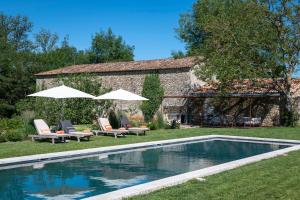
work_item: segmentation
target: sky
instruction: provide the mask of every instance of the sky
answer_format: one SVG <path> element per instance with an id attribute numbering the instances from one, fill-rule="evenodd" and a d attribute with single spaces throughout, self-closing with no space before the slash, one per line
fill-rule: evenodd
<path id="1" fill-rule="evenodd" d="M 91 45 L 91 38 L 94 33 L 103 30 L 107 30 L 110 26 L 114 33 L 122 36 L 126 43 L 135 46 L 135 60 L 144 60 L 164 58 L 170 57 L 172 50 L 184 50 L 184 43 L 177 38 L 175 30 L 178 26 L 178 22 L 180 14 L 190 11 L 195 0 L 0 0 L 0 12 L 9 15 L 16 15 L 18 14 L 28 16 L 33 25 L 33 34 L 38 32 L 42 28 L 48 29 L 52 32 L 57 33 L 62 40 L 65 35 L 69 35 L 70 44 L 81 50 L 88 49 Z"/>

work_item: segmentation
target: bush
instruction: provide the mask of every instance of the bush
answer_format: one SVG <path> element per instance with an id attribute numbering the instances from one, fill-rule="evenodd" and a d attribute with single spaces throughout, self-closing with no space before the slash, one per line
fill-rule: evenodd
<path id="1" fill-rule="evenodd" d="M 13 141 L 20 141 L 24 139 L 28 134 L 32 134 L 35 133 L 35 130 L 33 126 L 28 123 L 19 116 L 9 119 L 7 118 L 0 119 L 0 142 Z"/>
<path id="2" fill-rule="evenodd" d="M 7 141 L 5 137 L 6 131 L 7 130 L 0 130 L 0 142 L 6 142 Z"/>
<path id="3" fill-rule="evenodd" d="M 160 80 L 158 74 L 153 74 L 151 75 L 147 75 L 145 78 L 144 84 L 143 85 L 142 96 L 149 99 L 148 101 L 143 101 L 142 106 L 141 104 L 141 109 L 144 115 L 145 120 L 148 122 L 152 120 L 154 116 L 162 102 L 164 94 L 164 90 L 160 83 Z"/>
<path id="4" fill-rule="evenodd" d="M 148 125 L 149 129 L 152 130 L 156 130 L 157 128 L 156 124 L 155 123 L 151 123 L 151 121 Z"/>
<path id="5" fill-rule="evenodd" d="M 8 130 L 4 135 L 4 139 L 5 137 L 6 141 L 13 141 L 11 142 L 22 141 L 24 139 L 24 135 L 21 129 L 16 129 L 12 130 Z"/>
<path id="6" fill-rule="evenodd" d="M 165 128 L 165 124 L 162 113 L 158 113 L 157 116 L 156 121 L 155 122 L 158 129 L 162 129 Z"/>
<path id="7" fill-rule="evenodd" d="M 180 127 L 180 123 L 177 121 L 176 120 L 172 120 L 172 121 L 166 124 L 165 127 L 167 129 L 179 129 Z"/>

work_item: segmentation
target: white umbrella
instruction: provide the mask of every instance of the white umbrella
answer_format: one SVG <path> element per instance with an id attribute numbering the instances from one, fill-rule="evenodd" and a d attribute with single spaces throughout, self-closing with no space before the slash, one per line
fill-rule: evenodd
<path id="1" fill-rule="evenodd" d="M 148 99 L 138 95 L 122 89 L 120 89 L 118 90 L 109 92 L 105 94 L 99 96 L 93 99 L 104 100 L 115 100 L 132 101 L 143 101 L 148 100 Z M 121 111 L 122 109 L 122 102 L 121 104 Z"/>
<path id="2" fill-rule="evenodd" d="M 60 85 L 62 86 L 55 87 L 45 90 L 35 93 L 29 95 L 27 96 L 36 97 L 44 97 L 57 99 L 74 98 L 95 98 L 95 96 L 91 95 L 81 91 L 75 89 L 64 85 Z M 64 108 L 64 102 L 61 103 L 63 103 L 62 108 L 62 116 L 63 118 Z"/>
<path id="3" fill-rule="evenodd" d="M 45 90 L 32 94 L 31 94 L 27 96 L 41 97 L 45 97 L 58 99 L 69 98 L 95 98 L 94 96 L 83 92 L 67 86 L 63 85 L 61 86 L 55 87 Z"/>
<path id="4" fill-rule="evenodd" d="M 122 89 L 120 89 L 118 90 L 109 92 L 105 94 L 99 96 L 93 99 L 108 100 L 117 100 L 134 101 L 141 101 L 148 100 L 148 99 L 138 95 Z"/>

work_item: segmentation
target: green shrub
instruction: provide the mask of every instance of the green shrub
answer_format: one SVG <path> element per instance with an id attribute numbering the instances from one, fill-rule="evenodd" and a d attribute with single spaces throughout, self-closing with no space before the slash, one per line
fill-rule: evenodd
<path id="1" fill-rule="evenodd" d="M 165 124 L 165 129 L 179 129 L 180 127 L 180 122 L 176 121 L 177 120 L 173 120 Z"/>
<path id="2" fill-rule="evenodd" d="M 7 142 L 8 141 L 13 141 L 11 142 L 22 141 L 24 139 L 24 135 L 22 131 L 23 130 L 17 129 L 13 129 L 15 130 L 8 130 L 4 135 L 4 136 Z"/>
<path id="3" fill-rule="evenodd" d="M 5 137 L 6 131 L 7 130 L 0 130 L 0 142 L 6 142 L 7 141 Z"/>
<path id="4" fill-rule="evenodd" d="M 32 125 L 28 123 L 19 116 L 16 116 L 10 119 L 6 118 L 4 118 L 0 119 L 0 142 L 13 141 L 20 141 L 24 139 L 28 134 L 32 134 L 35 133 L 35 129 Z"/>
<path id="5" fill-rule="evenodd" d="M 159 112 L 157 115 L 156 121 L 156 125 L 158 129 L 162 129 L 165 128 L 165 124 L 162 113 Z"/>
<path id="6" fill-rule="evenodd" d="M 157 128 L 156 124 L 151 122 L 148 124 L 149 129 L 152 130 L 156 130 Z"/>
<path id="7" fill-rule="evenodd" d="M 4 118 L 0 119 L 0 125 L 1 129 L 13 129 L 22 128 L 24 123 L 21 117 L 17 116 L 19 117 L 14 117 L 10 119 L 8 118 Z"/>
<path id="8" fill-rule="evenodd" d="M 142 106 L 141 104 L 141 109 L 143 113 L 146 122 L 147 121 L 148 122 L 152 120 L 154 116 L 162 102 L 164 94 L 164 90 L 160 83 L 160 80 L 158 74 L 150 74 L 152 75 L 147 75 L 145 78 L 144 84 L 143 85 L 142 96 L 149 99 L 148 101 L 143 101 Z"/>
<path id="9" fill-rule="evenodd" d="M 22 129 L 24 136 L 24 137 L 29 135 L 36 134 L 36 130 L 34 126 L 31 124 L 29 124 L 25 123 Z"/>

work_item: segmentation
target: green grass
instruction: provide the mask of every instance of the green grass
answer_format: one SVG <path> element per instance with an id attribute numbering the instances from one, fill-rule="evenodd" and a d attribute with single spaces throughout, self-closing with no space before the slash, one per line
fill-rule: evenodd
<path id="1" fill-rule="evenodd" d="M 177 186 L 156 191 L 149 194 L 130 198 L 132 200 L 178 200 L 188 200 L 227 199 L 229 200 L 234 199 L 238 200 L 243 199 L 249 200 L 256 199 L 300 199 L 300 150 L 289 154 L 288 156 L 282 156 L 241 167 L 230 171 L 207 177 L 205 182 L 201 182 L 194 180 L 188 182 Z M 164 130 L 152 131 L 146 136 L 128 136 L 125 138 L 114 139 L 113 137 L 101 136 L 92 138 L 91 141 L 78 143 L 74 141 L 66 144 L 61 143 L 53 145 L 48 142 L 35 142 L 27 141 L 11 143 L 0 143 L 0 158 L 25 155 L 80 149 L 133 143 L 186 137 L 215 134 L 249 136 L 288 139 L 296 139 L 300 140 L 300 128 L 255 128 L 251 129 L 223 128 L 201 128 L 197 129 L 171 130 Z"/>
<path id="2" fill-rule="evenodd" d="M 177 186 L 156 191 L 146 195 L 130 198 L 130 200 L 207 200 L 211 199 L 218 200 L 259 200 L 282 199 L 283 200 L 300 199 L 300 152 L 293 152 L 287 156 L 283 156 L 263 161 L 211 176 L 206 177 L 206 181 L 202 182 L 195 180 Z"/>
<path id="3" fill-rule="evenodd" d="M 91 141 L 83 141 L 79 143 L 73 140 L 68 143 L 59 143 L 52 145 L 49 141 L 39 142 L 41 141 L 32 142 L 28 140 L 20 142 L 14 142 L 0 143 L 0 158 L 4 158 L 11 157 L 27 155 L 55 152 L 71 150 L 91 148 L 125 144 L 150 141 L 170 139 L 187 137 L 204 135 L 215 134 L 236 135 L 245 136 L 268 137 L 273 138 L 296 139 L 300 139 L 300 128 L 255 128 L 251 129 L 223 128 L 197 128 L 198 129 L 166 130 L 161 130 L 151 131 L 145 136 L 136 136 L 132 135 L 122 138 L 114 139 L 113 137 L 105 136 L 97 136 L 91 138 Z M 82 126 L 79 128 L 84 129 Z"/>

